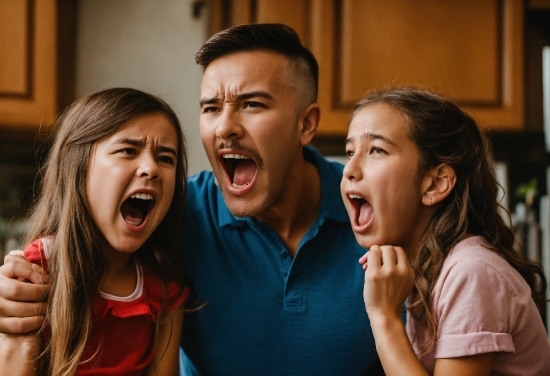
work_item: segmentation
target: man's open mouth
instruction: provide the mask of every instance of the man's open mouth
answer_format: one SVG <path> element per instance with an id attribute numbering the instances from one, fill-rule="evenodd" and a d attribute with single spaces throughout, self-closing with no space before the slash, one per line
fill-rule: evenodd
<path id="1" fill-rule="evenodd" d="M 139 226 L 142 224 L 153 207 L 155 202 L 153 195 L 144 193 L 139 193 L 133 195 L 127 199 L 123 202 L 120 209 L 122 216 L 127 223 L 133 226 Z"/>
<path id="2" fill-rule="evenodd" d="M 362 197 L 354 194 L 348 194 L 348 198 L 352 206 L 354 214 L 354 221 L 357 226 L 361 227 L 367 225 L 372 219 L 374 215 L 373 209 L 369 202 Z"/>
<path id="3" fill-rule="evenodd" d="M 230 181 L 232 186 L 236 188 L 243 188 L 249 185 L 254 180 L 257 170 L 257 165 L 255 161 L 240 154 L 223 154 L 221 160 L 226 174 Z"/>

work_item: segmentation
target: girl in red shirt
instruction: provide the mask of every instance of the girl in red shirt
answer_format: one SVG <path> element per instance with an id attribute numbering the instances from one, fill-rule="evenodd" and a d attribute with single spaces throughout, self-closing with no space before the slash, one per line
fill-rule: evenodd
<path id="1" fill-rule="evenodd" d="M 179 342 L 183 319 L 183 304 L 189 295 L 182 266 L 180 241 L 181 211 L 185 193 L 186 159 L 185 141 L 177 116 L 165 102 L 153 96 L 134 89 L 116 88 L 102 91 L 76 101 L 61 115 L 53 145 L 41 177 L 40 196 L 33 207 L 25 257 L 44 268 L 49 274 L 48 306 L 41 336 L 29 337 L 30 347 L 40 347 L 39 341 L 44 340 L 40 353 L 29 357 L 28 361 L 1 365 L 5 372 L 12 365 L 18 374 L 79 375 L 176 375 L 178 371 Z"/>

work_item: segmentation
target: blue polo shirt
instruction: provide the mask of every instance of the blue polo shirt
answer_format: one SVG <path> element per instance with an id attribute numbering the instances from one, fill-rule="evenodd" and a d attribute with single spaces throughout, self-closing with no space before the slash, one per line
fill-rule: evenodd
<path id="1" fill-rule="evenodd" d="M 357 244 L 342 201 L 339 187 L 343 169 L 341 164 L 327 161 L 314 148 L 306 147 L 303 156 L 318 168 L 321 177 L 322 193 L 320 212 L 315 222 L 301 241 L 296 256 L 292 257 L 278 234 L 267 225 L 253 218 L 239 218 L 232 215 L 225 204 L 211 172 L 202 172 L 188 179 L 188 196 L 183 244 L 186 266 L 192 284 L 205 306 L 196 312 L 186 313 L 184 321 L 182 367 L 186 374 L 219 375 L 370 375 L 382 373 L 362 295 L 364 272 L 357 260 L 366 251 Z"/>

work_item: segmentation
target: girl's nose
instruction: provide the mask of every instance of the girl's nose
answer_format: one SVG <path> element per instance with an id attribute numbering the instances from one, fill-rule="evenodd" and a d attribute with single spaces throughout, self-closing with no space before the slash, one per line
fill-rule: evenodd
<path id="1" fill-rule="evenodd" d="M 356 165 L 358 165 L 358 161 L 356 157 L 353 156 L 349 158 L 348 159 L 344 167 L 343 173 L 343 177 L 348 180 L 351 181 L 357 180 L 361 178 L 361 169 Z"/>
<path id="2" fill-rule="evenodd" d="M 144 153 L 140 159 L 140 164 L 137 172 L 137 176 L 152 179 L 156 179 L 160 176 L 159 171 L 159 167 L 154 155 L 152 155 L 149 153 Z"/>

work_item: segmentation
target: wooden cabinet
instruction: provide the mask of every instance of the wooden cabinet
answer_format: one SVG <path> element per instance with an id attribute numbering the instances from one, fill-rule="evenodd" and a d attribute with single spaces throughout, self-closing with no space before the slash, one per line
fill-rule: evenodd
<path id="1" fill-rule="evenodd" d="M 380 88 L 389 83 L 424 86 L 452 99 L 488 130 L 517 131 L 524 129 L 524 12 L 522 0 L 464 0 L 460 1 L 426 0 L 421 2 L 404 0 L 210 0 L 210 34 L 235 24 L 281 22 L 293 27 L 316 56 L 320 67 L 319 100 L 322 110 L 319 134 L 323 136 L 345 136 L 351 107 L 370 89 Z"/>
<path id="2" fill-rule="evenodd" d="M 0 134 L 3 138 L 23 134 L 36 134 L 39 127 L 48 129 L 52 126 L 59 111 L 72 101 L 74 77 L 74 18 L 75 2 L 70 0 L 61 1 L 55 0 L 0 0 Z"/>

